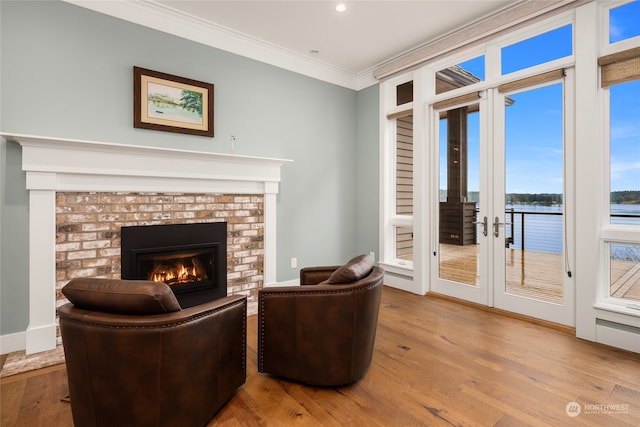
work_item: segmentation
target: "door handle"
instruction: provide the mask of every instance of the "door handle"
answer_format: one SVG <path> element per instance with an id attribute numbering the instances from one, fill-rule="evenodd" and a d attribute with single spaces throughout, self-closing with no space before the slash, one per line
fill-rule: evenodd
<path id="1" fill-rule="evenodd" d="M 482 225 L 483 227 L 482 235 L 487 236 L 488 232 L 488 219 L 485 215 L 483 221 L 477 221 L 472 224 L 478 225 Z"/>
<path id="2" fill-rule="evenodd" d="M 494 235 L 495 237 L 499 237 L 499 226 L 504 225 L 510 225 L 512 224 L 507 222 L 503 223 L 500 223 L 499 221 L 499 217 L 496 216 L 494 220 L 493 226 L 494 230 Z"/>

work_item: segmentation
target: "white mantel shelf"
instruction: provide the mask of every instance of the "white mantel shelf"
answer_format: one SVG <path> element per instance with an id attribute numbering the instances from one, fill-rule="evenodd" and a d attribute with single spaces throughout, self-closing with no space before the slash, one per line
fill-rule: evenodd
<path id="1" fill-rule="evenodd" d="M 180 187 L 180 191 L 186 191 L 183 187 L 192 185 L 203 186 L 229 187 L 229 192 L 234 192 L 235 188 L 250 193 L 261 193 L 261 184 L 280 182 L 280 167 L 291 160 L 225 154 L 101 142 L 15 134 L 0 133 L 8 141 L 18 142 L 22 147 L 23 168 L 32 178 L 39 177 L 37 181 L 27 183 L 28 189 L 54 189 L 62 191 L 79 191 L 96 185 L 100 188 L 86 191 L 125 191 L 127 178 L 140 191 L 155 191 L 159 185 L 163 191 L 175 191 L 168 187 Z M 57 182 L 53 183 L 43 174 L 57 174 Z M 194 188 L 189 192 L 199 192 L 200 188 Z M 117 187 L 119 190 L 109 190 L 109 186 Z M 188 182 L 175 184 L 176 180 Z"/>
<path id="2" fill-rule="evenodd" d="M 157 192 L 249 194 L 264 194 L 264 286 L 276 284 L 276 198 L 281 178 L 281 167 L 292 160 L 234 155 L 113 143 L 6 133 L 0 133 L 3 138 L 22 145 L 22 168 L 26 173 L 26 188 L 29 192 L 29 324 L 25 336 L 25 346 L 27 354 L 56 348 L 55 247 L 55 193 L 62 191 L 110 192 Z"/>

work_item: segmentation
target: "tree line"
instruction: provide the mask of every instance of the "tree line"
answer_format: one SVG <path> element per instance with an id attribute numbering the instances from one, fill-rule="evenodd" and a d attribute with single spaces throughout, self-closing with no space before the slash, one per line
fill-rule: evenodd
<path id="1" fill-rule="evenodd" d="M 629 190 L 625 191 L 617 191 L 611 192 L 610 199 L 611 204 L 640 204 L 640 190 Z"/>
<path id="2" fill-rule="evenodd" d="M 532 194 L 528 193 L 510 193 L 506 195 L 506 204 L 533 204 L 549 206 L 552 205 L 559 205 L 563 204 L 563 194 L 545 193 L 536 193 Z"/>
<path id="3" fill-rule="evenodd" d="M 546 205 L 546 206 L 563 204 L 563 195 L 555 193 L 510 193 L 506 195 L 506 202 L 509 204 L 529 204 Z M 627 190 L 625 191 L 614 191 L 610 193 L 610 203 L 615 204 L 640 204 L 640 190 Z M 479 192 L 475 191 L 470 191 L 468 194 L 468 200 L 478 202 L 479 198 Z"/>

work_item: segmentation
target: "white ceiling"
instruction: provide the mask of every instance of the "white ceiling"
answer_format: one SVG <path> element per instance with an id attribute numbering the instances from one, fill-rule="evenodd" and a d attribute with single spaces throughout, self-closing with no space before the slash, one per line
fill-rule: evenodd
<path id="1" fill-rule="evenodd" d="M 351 73 L 361 73 L 401 53 L 493 13 L 512 3 L 506 0 L 361 1 L 343 1 L 347 8 L 346 12 L 338 13 L 335 8 L 339 1 L 328 0 L 320 1 L 302 0 L 292 1 L 217 1 L 161 0 L 158 3 L 289 50 L 321 60 Z M 317 49 L 317 54 L 310 52 Z"/>
<path id="2" fill-rule="evenodd" d="M 334 9 L 339 0 L 295 0 L 281 1 L 259 0 L 147 0 L 107 1 L 65 0 L 71 3 L 197 41 L 275 65 L 348 87 L 356 88 L 367 85 L 356 81 L 371 77 L 371 69 L 401 54 L 426 44 L 456 30 L 522 2 L 521 0 L 415 0 L 411 1 L 355 0 L 342 1 L 348 9 L 340 14 Z"/>

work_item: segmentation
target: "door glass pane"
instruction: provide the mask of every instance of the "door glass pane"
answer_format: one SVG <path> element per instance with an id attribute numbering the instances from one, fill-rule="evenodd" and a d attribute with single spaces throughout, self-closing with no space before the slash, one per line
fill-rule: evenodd
<path id="1" fill-rule="evenodd" d="M 613 43 L 635 37 L 640 35 L 640 25 L 638 24 L 640 21 L 640 1 L 637 0 L 619 7 L 613 8 L 609 11 L 609 42 Z"/>
<path id="2" fill-rule="evenodd" d="M 436 72 L 436 94 L 447 92 L 458 88 L 467 86 L 484 80 L 485 76 L 485 56 L 480 56 Z"/>
<path id="3" fill-rule="evenodd" d="M 615 224 L 640 225 L 640 80 L 611 86 L 610 93 L 610 223 Z"/>
<path id="4" fill-rule="evenodd" d="M 479 283 L 477 232 L 476 219 L 479 206 L 480 158 L 479 154 L 480 138 L 478 104 L 449 110 L 440 114 L 439 149 L 440 156 L 439 167 L 439 269 L 438 273 L 440 278 L 476 287 Z"/>
<path id="5" fill-rule="evenodd" d="M 563 121 L 563 92 L 562 83 L 509 95 L 514 102 L 505 106 L 506 127 L 505 156 L 505 225 L 500 227 L 500 234 L 505 240 L 505 261 L 506 293 L 561 304 L 563 300 Z"/>
<path id="6" fill-rule="evenodd" d="M 501 49 L 501 58 L 502 62 L 501 66 L 503 75 L 507 74 L 568 56 L 572 55 L 572 26 L 568 25 L 542 34 L 505 47 Z"/>
<path id="7" fill-rule="evenodd" d="M 610 244 L 610 296 L 618 298 L 640 301 L 640 245 L 636 244 Z"/>

